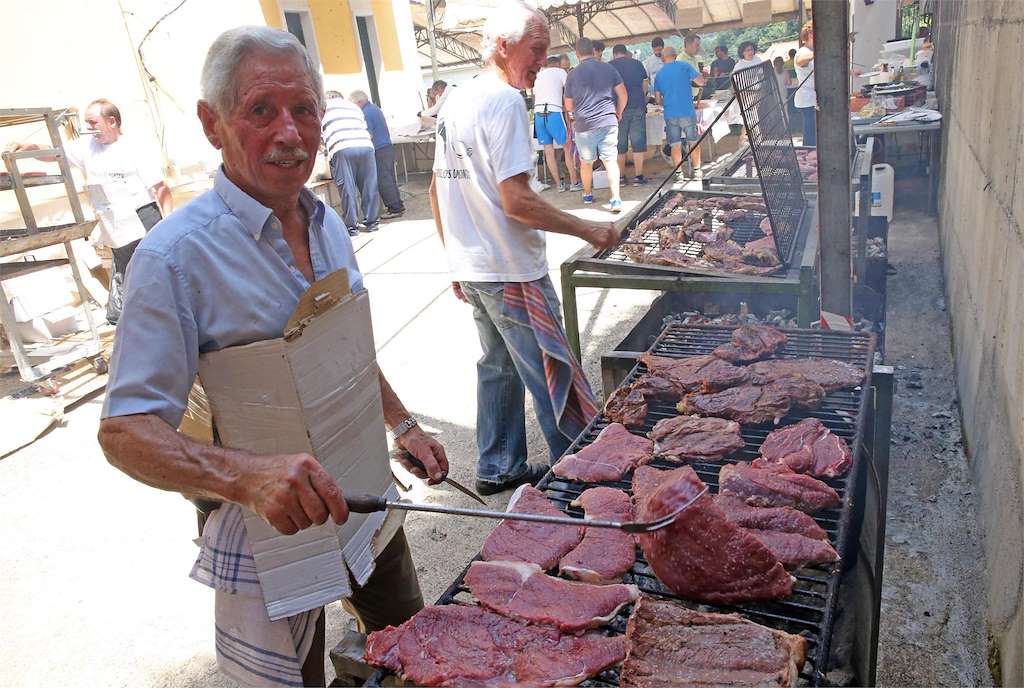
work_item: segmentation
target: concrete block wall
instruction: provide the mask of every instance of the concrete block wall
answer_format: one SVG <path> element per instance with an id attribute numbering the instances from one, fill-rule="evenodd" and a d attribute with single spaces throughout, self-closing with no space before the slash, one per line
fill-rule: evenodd
<path id="1" fill-rule="evenodd" d="M 990 664 L 1004 686 L 1024 686 L 1024 508 L 1022 504 L 1022 476 L 1024 472 L 1024 77 L 1018 59 L 1024 51 L 1024 3 L 1019 0 L 940 0 L 935 3 L 937 88 L 944 117 L 941 179 L 938 212 L 960 402 L 969 459 L 980 495 L 985 561 L 979 563 L 978 580 L 986 585 L 988 601 L 988 629 L 992 650 Z"/>

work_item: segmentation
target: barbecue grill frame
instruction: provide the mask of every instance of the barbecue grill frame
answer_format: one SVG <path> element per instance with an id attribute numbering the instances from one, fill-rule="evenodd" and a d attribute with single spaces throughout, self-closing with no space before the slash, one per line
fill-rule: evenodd
<path id="1" fill-rule="evenodd" d="M 728 191 L 732 190 L 745 193 L 756 193 L 760 191 L 760 185 L 757 177 L 739 177 L 733 176 L 743 165 L 744 158 L 751 155 L 750 146 L 746 144 L 717 163 L 702 176 L 702 185 L 705 190 L 714 191 Z M 858 175 L 859 161 L 859 147 L 854 151 L 854 158 L 851 164 L 851 179 L 856 179 Z M 804 180 L 802 184 L 805 194 L 817 194 L 818 187 L 817 182 Z M 806 146 L 794 146 L 794 150 L 816 150 L 816 147 Z"/>
<path id="2" fill-rule="evenodd" d="M 825 602 L 819 611 L 822 615 L 816 640 L 813 669 L 807 684 L 813 686 L 825 685 L 827 677 L 840 588 L 846 572 L 854 568 L 865 554 L 865 544 L 860 539 L 860 526 L 864 505 L 858 498 L 858 486 L 864 479 L 869 463 L 882 503 L 875 518 L 881 518 L 880 529 L 872 548 L 874 557 L 867 562 L 874 609 L 880 604 L 882 563 L 881 556 L 884 546 L 885 498 L 888 475 L 889 426 L 891 409 L 892 383 L 891 369 L 882 381 L 883 388 L 888 387 L 887 397 L 879 404 L 873 404 L 876 392 L 873 384 L 875 335 L 863 333 L 840 333 L 779 328 L 789 334 L 816 335 L 838 341 L 845 337 L 851 342 L 846 348 L 848 358 L 855 353 L 854 339 L 864 343 L 863 361 L 865 377 L 857 393 L 859 399 L 851 446 L 853 462 L 842 486 L 842 501 L 835 530 L 835 539 L 829 539 L 844 559 L 832 567 L 825 577 Z M 688 325 L 669 323 L 648 350 L 656 354 L 669 335 L 679 332 L 714 332 L 720 337 L 718 341 L 701 338 L 709 350 L 722 340 L 721 335 L 736 329 L 730 326 Z M 859 658 L 860 671 L 868 671 L 867 685 L 873 685 L 877 645 L 877 612 L 868 635 L 869 648 L 863 651 L 868 656 Z M 471 563 L 481 559 L 478 553 L 438 599 L 436 604 L 455 604 L 465 592 L 463 581 Z M 573 453 L 597 436 L 596 427 L 605 421 L 602 413 L 592 419 L 566 452 Z M 700 605 L 714 611 L 737 612 L 744 617 L 771 627 L 784 625 L 779 621 L 774 624 L 766 621 L 771 612 L 746 612 L 737 607 L 722 607 L 714 605 Z M 618 669 L 611 669 L 590 679 L 582 685 L 618 685 Z M 549 471 L 536 487 L 544 492 L 554 482 L 562 480 Z M 364 685 L 377 686 L 389 673 L 381 668 Z M 627 384 L 643 373 L 644 368 L 638 361 L 622 384 Z M 870 417 L 872 434 L 870 455 L 866 456 L 866 431 Z M 744 438 L 749 441 L 749 434 L 765 431 L 761 425 L 751 430 L 744 426 Z M 806 665 L 800 679 L 808 679 Z M 878 455 L 878 442 L 882 442 L 882 456 Z M 682 599 L 674 595 L 662 595 L 678 601 Z M 884 465 L 876 465 L 876 459 L 884 459 Z M 615 682 L 609 680 L 611 671 L 615 673 Z M 700 464 L 703 472 L 710 464 Z M 790 618 L 786 622 L 801 622 L 795 618 Z M 586 482 L 582 490 L 594 485 Z M 563 488 L 551 488 L 564 494 Z"/>
<path id="3" fill-rule="evenodd" d="M 668 292 L 675 291 L 740 297 L 753 302 L 765 295 L 782 296 L 792 300 L 798 326 L 806 327 L 819 318 L 817 271 L 818 253 L 817 208 L 813 200 L 808 200 L 790 265 L 773 276 L 734 275 L 718 272 L 702 274 L 698 270 L 635 263 L 596 257 L 607 252 L 588 245 L 562 263 L 560 270 L 564 321 L 569 344 L 577 359 L 581 357 L 578 308 L 576 290 L 581 288 L 634 289 Z M 724 191 L 686 190 L 668 190 L 659 195 L 657 201 L 626 223 L 623 240 L 635 226 L 650 217 L 667 194 L 680 194 L 686 199 L 746 195 L 762 200 L 761 194 L 743 194 Z"/>

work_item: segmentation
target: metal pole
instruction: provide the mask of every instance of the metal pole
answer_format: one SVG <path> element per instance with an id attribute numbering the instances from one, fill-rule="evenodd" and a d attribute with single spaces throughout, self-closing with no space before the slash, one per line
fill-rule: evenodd
<path id="1" fill-rule="evenodd" d="M 439 80 L 436 49 L 435 28 L 435 11 L 434 4 L 435 0 L 427 0 L 428 22 L 428 39 L 430 50 L 431 62 L 432 83 Z"/>
<path id="2" fill-rule="evenodd" d="M 817 122 L 818 140 L 820 256 L 822 312 L 848 319 L 852 317 L 851 255 L 850 247 L 851 215 L 849 81 L 848 1 L 812 0 L 814 30 L 814 65 L 818 107 Z"/>

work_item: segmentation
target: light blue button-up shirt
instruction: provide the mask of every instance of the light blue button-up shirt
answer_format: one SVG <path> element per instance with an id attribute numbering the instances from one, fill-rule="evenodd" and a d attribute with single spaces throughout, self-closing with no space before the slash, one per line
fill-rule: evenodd
<path id="1" fill-rule="evenodd" d="M 219 169 L 212 189 L 157 224 L 134 252 L 127 275 L 122 315 L 119 319 L 102 417 L 142 414 L 154 414 L 176 428 L 180 423 L 197 370 L 199 353 L 280 337 L 303 292 L 309 287 L 284 239 L 281 222 L 268 209 L 234 185 Z M 309 249 L 315 279 L 347 267 L 353 292 L 364 289 L 351 242 L 341 219 L 305 188 L 298 199 L 309 215 Z"/>

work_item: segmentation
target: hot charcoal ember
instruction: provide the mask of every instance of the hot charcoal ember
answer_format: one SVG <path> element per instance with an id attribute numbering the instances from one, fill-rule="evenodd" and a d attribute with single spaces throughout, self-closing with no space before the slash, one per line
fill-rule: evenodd
<path id="1" fill-rule="evenodd" d="M 748 374 L 744 368 L 733 365 L 712 355 L 691 356 L 684 358 L 673 358 L 658 356 L 646 352 L 641 355 L 639 360 L 647 367 L 650 375 L 671 380 L 684 392 L 695 391 L 717 391 L 741 384 L 747 380 Z"/>
<path id="2" fill-rule="evenodd" d="M 364 658 L 367 662 L 396 672 L 416 686 L 508 686 L 517 685 L 548 686 L 575 685 L 622 660 L 626 651 L 626 637 L 609 637 L 593 631 L 577 636 L 564 634 L 554 627 L 526 623 L 505 617 L 477 606 L 445 605 L 428 607 L 397 628 L 391 627 L 368 635 Z"/>
<path id="3" fill-rule="evenodd" d="M 668 460 L 680 462 L 698 461 L 711 462 L 718 461 L 743 449 L 744 442 L 740 433 L 740 423 L 719 418 L 683 415 L 658 421 L 648 435 L 654 442 L 655 454 Z"/>
<path id="4" fill-rule="evenodd" d="M 719 477 L 720 494 L 740 498 L 750 505 L 765 507 L 791 507 L 807 513 L 813 513 L 820 510 L 839 507 L 840 501 L 839 496 L 830 486 L 810 476 L 793 472 L 783 467 L 756 468 L 747 462 L 722 466 Z"/>
<path id="5" fill-rule="evenodd" d="M 826 393 L 821 386 L 804 378 L 793 376 L 776 380 L 766 385 L 743 385 L 708 394 L 694 393 L 687 395 L 676 407 L 683 414 L 694 414 L 731 419 L 743 424 L 753 424 L 776 423 L 794 408 L 814 409 L 819 406 Z"/>
<path id="6" fill-rule="evenodd" d="M 583 528 L 573 526 L 504 520 L 486 537 L 481 554 L 483 559 L 490 561 L 523 561 L 535 563 L 545 570 L 551 569 L 564 555 L 577 546 L 583 536 Z M 537 489 L 528 485 L 517 490 L 515 503 L 511 510 L 515 512 L 565 516 L 562 512 Z"/>
<path id="7" fill-rule="evenodd" d="M 827 541 L 828 537 L 824 529 L 808 514 L 790 507 L 760 507 L 748 505 L 742 498 L 721 494 L 715 495 L 715 501 L 728 518 L 740 526 L 748 529 L 797 534 L 815 540 Z"/>
<path id="8" fill-rule="evenodd" d="M 718 614 L 695 611 L 675 602 L 659 600 L 645 595 L 635 605 L 627 626 L 628 651 L 620 673 L 620 685 L 626 688 L 650 688 L 707 686 L 796 687 L 806 656 L 806 641 L 803 637 L 765 627 L 733 614 Z"/>
<path id="9" fill-rule="evenodd" d="M 792 593 L 793 581 L 782 565 L 760 541 L 728 519 L 709 494 L 704 494 L 665 528 L 638 536 L 645 557 L 659 580 L 676 594 L 686 599 L 713 604 L 732 604 L 746 601 L 778 599 Z M 633 487 L 637 518 L 641 521 L 655 520 L 671 513 L 697 495 L 705 487 L 691 467 L 687 466 L 665 472 L 648 466 L 641 466 L 634 472 Z"/>
<path id="10" fill-rule="evenodd" d="M 526 622 L 552 625 L 565 632 L 574 633 L 598 627 L 610 621 L 622 607 L 637 600 L 640 591 L 633 585 L 597 585 L 570 581 L 546 575 L 537 565 L 523 562 L 486 562 L 476 561 L 471 564 L 464 580 L 472 595 L 485 607 L 504 616 Z"/>
<path id="11" fill-rule="evenodd" d="M 624 574 L 632 568 L 635 560 L 635 540 L 632 535 L 618 530 L 599 528 L 587 528 L 580 544 L 560 560 L 559 567 L 560 573 L 567 577 L 593 584 L 604 584 L 620 582 Z M 586 518 L 627 522 L 634 521 L 634 509 L 629 495 L 621 490 L 601 486 L 587 489 L 571 503 L 572 507 L 583 507 Z"/>
<path id="12" fill-rule="evenodd" d="M 846 362 L 831 359 L 809 358 L 796 358 L 794 359 L 780 359 L 760 362 L 752 364 L 748 368 L 752 381 L 761 384 L 767 383 L 785 376 L 800 375 L 820 385 L 828 392 L 840 389 L 858 387 L 864 379 L 864 371 L 856 366 Z"/>
<path id="13" fill-rule="evenodd" d="M 773 327 L 758 325 L 742 325 L 732 332 L 730 342 L 719 346 L 712 353 L 716 356 L 732 363 L 748 363 L 772 357 L 784 347 L 787 341 L 786 335 Z"/>
<path id="14" fill-rule="evenodd" d="M 793 471 L 819 477 L 834 478 L 845 474 L 849 469 L 852 462 L 852 452 L 844 440 L 831 432 L 821 421 L 815 418 L 807 418 L 793 425 L 775 430 L 770 433 L 760 447 L 760 457 L 752 463 L 757 467 L 779 465 L 787 467 Z"/>
<path id="15" fill-rule="evenodd" d="M 602 430 L 594 442 L 575 453 L 563 456 L 552 468 L 553 473 L 562 478 L 584 482 L 595 482 L 617 480 L 637 466 L 651 461 L 653 457 L 653 443 L 646 438 L 632 434 L 621 423 L 613 423 Z"/>

